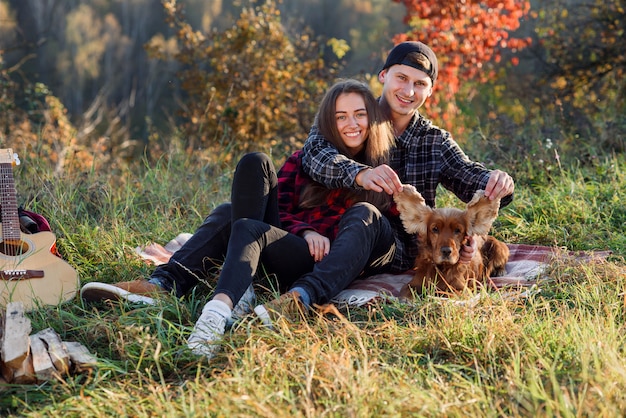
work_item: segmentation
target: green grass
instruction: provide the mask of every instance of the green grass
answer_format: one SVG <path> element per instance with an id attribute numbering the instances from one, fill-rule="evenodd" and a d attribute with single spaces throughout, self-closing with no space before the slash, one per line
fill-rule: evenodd
<path id="1" fill-rule="evenodd" d="M 181 301 L 166 297 L 156 306 L 147 307 L 116 303 L 84 305 L 77 299 L 57 307 L 42 308 L 30 313 L 34 331 L 52 326 L 65 340 L 82 342 L 99 358 L 99 365 L 90 372 L 36 385 L 17 385 L 0 388 L 0 414 L 10 416 L 214 416 L 315 417 L 418 416 L 431 417 L 504 416 L 622 416 L 626 411 L 626 382 L 624 317 L 626 279 L 624 272 L 626 210 L 624 205 L 626 161 L 613 155 L 584 168 L 574 165 L 543 175 L 541 164 L 530 161 L 516 174 L 516 200 L 500 214 L 494 234 L 507 242 L 552 245 L 574 250 L 612 249 L 610 261 L 594 264 L 578 264 L 562 259 L 551 264 L 539 293 L 527 299 L 509 299 L 483 292 L 477 306 L 469 307 L 426 296 L 411 305 L 391 303 L 343 311 L 347 318 L 317 318 L 272 332 L 250 319 L 238 324 L 225 337 L 222 351 L 210 364 L 185 351 L 185 341 L 211 289 L 202 286 Z M 94 280 L 112 282 L 148 276 L 152 269 L 136 256 L 133 248 L 152 242 L 164 243 L 182 231 L 192 232 L 213 207 L 228 199 L 232 168 L 197 164 L 177 154 L 154 165 L 109 176 L 93 172 L 58 178 L 28 159 L 15 172 L 21 203 L 51 220 L 60 252 L 77 270 L 83 283 Z M 458 204 L 443 192 L 438 205 Z"/>

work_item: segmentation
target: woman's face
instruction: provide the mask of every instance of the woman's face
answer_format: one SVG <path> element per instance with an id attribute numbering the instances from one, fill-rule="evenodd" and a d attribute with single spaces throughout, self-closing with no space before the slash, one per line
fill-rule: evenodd
<path id="1" fill-rule="evenodd" d="M 359 153 L 365 146 L 365 142 L 368 136 L 368 117 L 364 100 L 360 94 L 356 93 L 342 93 L 336 100 L 335 104 L 336 108 L 335 116 L 338 130 L 342 140 L 346 147 L 351 151 L 352 155 Z"/>

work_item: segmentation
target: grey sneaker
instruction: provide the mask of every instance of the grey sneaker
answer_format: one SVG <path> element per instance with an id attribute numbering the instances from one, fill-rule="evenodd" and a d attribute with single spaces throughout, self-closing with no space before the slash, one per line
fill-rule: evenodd
<path id="1" fill-rule="evenodd" d="M 252 283 L 247 289 L 239 301 L 234 307 L 232 313 L 231 318 L 229 321 L 229 325 L 232 325 L 233 323 L 242 319 L 253 312 L 253 309 L 256 304 L 256 297 Z"/>
<path id="2" fill-rule="evenodd" d="M 219 343 L 225 331 L 228 317 L 214 307 L 210 301 L 204 307 L 201 315 L 197 321 L 191 334 L 188 339 L 187 345 L 193 353 L 199 356 L 204 356 L 210 360 L 215 356 L 220 347 Z"/>
<path id="3" fill-rule="evenodd" d="M 253 310 L 265 326 L 273 329 L 275 324 L 280 321 L 285 321 L 288 323 L 296 322 L 306 317 L 308 308 L 300 301 L 300 294 L 296 291 L 291 291 L 283 294 L 279 297 L 270 301 L 263 305 L 258 305 Z"/>

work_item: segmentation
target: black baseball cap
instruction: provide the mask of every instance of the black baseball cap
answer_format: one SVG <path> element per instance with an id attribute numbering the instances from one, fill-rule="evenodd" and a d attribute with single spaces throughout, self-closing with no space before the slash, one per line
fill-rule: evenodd
<path id="1" fill-rule="evenodd" d="M 431 48 L 421 42 L 415 41 L 407 41 L 397 45 L 391 50 L 383 67 L 381 70 L 382 71 L 394 65 L 401 64 L 410 66 L 426 73 L 431 79 L 433 83 L 436 81 L 438 73 L 438 63 L 436 55 Z M 421 53 L 427 58 L 430 63 L 430 70 L 424 67 L 414 60 L 406 59 L 408 54 L 414 52 Z"/>

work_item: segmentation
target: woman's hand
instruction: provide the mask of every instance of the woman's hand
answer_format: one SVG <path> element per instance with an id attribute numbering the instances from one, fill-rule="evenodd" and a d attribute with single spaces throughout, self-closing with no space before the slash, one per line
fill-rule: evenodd
<path id="1" fill-rule="evenodd" d="M 306 230 L 302 233 L 302 237 L 304 238 L 308 245 L 310 253 L 313 258 L 315 262 L 322 260 L 324 256 L 328 255 L 330 248 L 330 240 L 322 235 L 312 230 Z"/>

